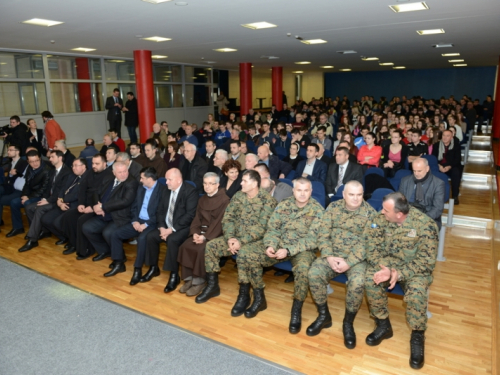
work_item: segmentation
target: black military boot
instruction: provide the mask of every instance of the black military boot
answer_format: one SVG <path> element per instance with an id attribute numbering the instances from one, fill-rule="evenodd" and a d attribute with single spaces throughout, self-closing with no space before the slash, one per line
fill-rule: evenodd
<path id="1" fill-rule="evenodd" d="M 345 346 L 349 349 L 354 349 L 356 345 L 356 337 L 353 325 L 354 320 L 357 313 L 357 312 L 351 313 L 353 312 L 349 312 L 346 308 L 345 315 L 343 322 L 343 328 L 344 342 Z"/>
<path id="2" fill-rule="evenodd" d="M 419 369 L 423 367 L 424 363 L 424 351 L 425 335 L 425 331 L 421 330 L 413 330 L 411 336 L 410 344 L 411 348 L 411 354 L 409 362 L 411 368 L 415 369 Z"/>
<path id="3" fill-rule="evenodd" d="M 237 300 L 231 311 L 231 316 L 236 317 L 237 317 L 243 314 L 250 304 L 251 301 L 250 296 L 250 283 L 242 283 L 244 284 L 240 284 L 239 293 L 237 299 Z"/>
<path id="4" fill-rule="evenodd" d="M 195 303 L 202 303 L 206 302 L 213 297 L 220 296 L 220 289 L 218 279 L 218 273 L 214 272 L 215 273 L 207 273 L 207 278 L 208 282 L 203 290 L 195 299 Z"/>
<path id="5" fill-rule="evenodd" d="M 291 318 L 289 326 L 289 332 L 293 334 L 296 334 L 300 332 L 301 328 L 301 314 L 302 310 L 303 302 L 296 299 L 294 299 L 291 312 Z"/>
<path id="6" fill-rule="evenodd" d="M 307 328 L 306 334 L 309 336 L 315 336 L 319 334 L 323 328 L 328 328 L 332 326 L 332 318 L 329 311 L 328 306 L 326 301 L 325 303 L 321 305 L 317 304 L 317 309 L 319 314 L 315 321 Z"/>
<path id="7" fill-rule="evenodd" d="M 254 295 L 254 299 L 252 304 L 245 312 L 245 317 L 247 318 L 251 318 L 255 317 L 258 313 L 258 312 L 263 311 L 267 308 L 267 304 L 263 288 L 258 289 L 254 288 L 253 291 Z"/>
<path id="8" fill-rule="evenodd" d="M 366 337 L 366 344 L 370 346 L 376 346 L 380 344 L 382 340 L 391 338 L 393 336 L 393 332 L 391 324 L 389 318 L 383 319 L 379 319 L 375 318 L 376 323 L 376 327 L 374 331 Z"/>

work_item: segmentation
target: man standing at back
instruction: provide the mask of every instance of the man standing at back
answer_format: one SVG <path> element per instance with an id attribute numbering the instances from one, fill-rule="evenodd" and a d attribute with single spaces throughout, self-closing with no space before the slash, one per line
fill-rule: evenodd
<path id="1" fill-rule="evenodd" d="M 121 123 L 122 121 L 121 110 L 123 106 L 123 101 L 120 97 L 120 91 L 117 87 L 113 91 L 113 95 L 107 98 L 105 108 L 108 110 L 107 119 L 109 123 L 109 128 L 114 129 L 121 139 Z"/>
<path id="2" fill-rule="evenodd" d="M 48 111 L 44 111 L 41 115 L 45 124 L 44 132 L 46 136 L 48 149 L 50 150 L 54 149 L 55 143 L 58 140 L 65 140 L 66 136 L 64 132 L 61 128 L 59 124 L 55 121 L 52 114 Z"/>

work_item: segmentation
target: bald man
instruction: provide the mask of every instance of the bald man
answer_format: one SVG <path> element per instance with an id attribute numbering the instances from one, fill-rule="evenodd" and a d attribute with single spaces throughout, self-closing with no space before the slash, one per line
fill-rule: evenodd
<path id="1" fill-rule="evenodd" d="M 270 155 L 269 147 L 263 145 L 258 148 L 258 156 L 261 163 L 265 164 L 269 169 L 271 178 L 273 179 L 284 178 L 292 170 L 292 166 L 289 164 L 280 160 L 277 156 Z"/>

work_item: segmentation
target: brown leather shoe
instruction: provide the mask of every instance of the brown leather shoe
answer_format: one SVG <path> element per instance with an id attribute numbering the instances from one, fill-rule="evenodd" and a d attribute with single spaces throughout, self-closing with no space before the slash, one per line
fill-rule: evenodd
<path id="1" fill-rule="evenodd" d="M 180 288 L 179 292 L 181 293 L 185 293 L 191 288 L 192 284 L 192 279 L 191 279 L 187 281 L 186 281 L 182 287 Z"/>
<path id="2" fill-rule="evenodd" d="M 186 293 L 187 296 L 196 296 L 201 293 L 201 292 L 204 288 L 206 284 L 207 283 L 203 283 L 201 284 L 192 286 Z"/>

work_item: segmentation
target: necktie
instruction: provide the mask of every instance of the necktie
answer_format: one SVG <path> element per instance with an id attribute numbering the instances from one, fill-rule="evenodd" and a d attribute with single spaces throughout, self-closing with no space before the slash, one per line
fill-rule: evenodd
<path id="1" fill-rule="evenodd" d="M 176 199 L 176 191 L 172 192 L 172 196 L 170 204 L 167 215 L 167 226 L 170 228 L 174 227 L 173 226 L 173 215 Z"/>
<path id="2" fill-rule="evenodd" d="M 339 187 L 343 185 L 344 171 L 344 166 L 340 166 L 338 180 L 336 188 L 336 192 L 337 191 Z"/>
<path id="3" fill-rule="evenodd" d="M 114 184 L 112 188 L 111 193 L 120 183 L 120 181 L 119 180 L 115 180 Z"/>
<path id="4" fill-rule="evenodd" d="M 51 195 L 52 195 L 56 179 L 59 172 L 60 171 L 56 170 L 55 173 L 53 180 L 53 182 L 51 188 Z"/>

